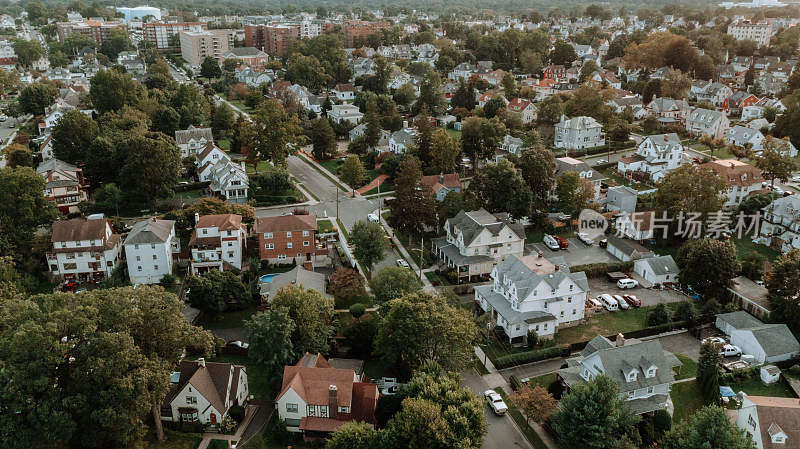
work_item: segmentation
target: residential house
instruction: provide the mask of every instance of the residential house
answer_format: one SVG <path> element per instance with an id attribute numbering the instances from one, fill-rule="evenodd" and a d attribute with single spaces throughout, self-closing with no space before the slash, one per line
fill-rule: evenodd
<path id="1" fill-rule="evenodd" d="M 722 179 L 726 182 L 727 188 L 724 193 L 725 201 L 722 208 L 729 209 L 738 207 L 743 200 L 762 189 L 762 183 L 763 179 L 761 170 L 747 163 L 734 159 L 718 159 L 700 165 L 700 167 L 709 169 L 719 174 Z"/>
<path id="2" fill-rule="evenodd" d="M 263 72 L 267 67 L 268 59 L 268 55 L 263 51 L 253 47 L 234 47 L 221 54 L 220 63 L 221 63 L 228 59 L 234 59 L 256 71 Z"/>
<path id="3" fill-rule="evenodd" d="M 642 258 L 652 257 L 655 254 L 650 250 L 635 241 L 625 238 L 621 238 L 615 235 L 609 235 L 607 238 L 607 251 L 618 259 L 624 262 L 632 261 Z"/>
<path id="4" fill-rule="evenodd" d="M 55 203 L 56 206 L 60 212 L 66 215 L 80 212 L 77 205 L 88 200 L 87 185 L 83 176 L 82 169 L 57 159 L 52 158 L 46 160 L 37 166 L 36 171 L 45 179 L 45 187 L 44 194 L 45 198 Z"/>
<path id="5" fill-rule="evenodd" d="M 699 102 L 706 102 L 718 107 L 722 107 L 726 99 L 727 99 L 733 94 L 733 90 L 726 85 L 716 82 L 715 82 L 704 85 L 703 87 L 689 92 L 693 92 L 695 99 Z"/>
<path id="6" fill-rule="evenodd" d="M 246 66 L 240 66 L 235 71 L 235 78 L 240 82 L 245 84 L 250 87 L 257 87 L 263 84 L 268 84 L 272 82 L 274 78 L 274 73 L 270 70 L 260 72 Z"/>
<path id="7" fill-rule="evenodd" d="M 520 156 L 524 148 L 524 144 L 521 138 L 514 137 L 508 134 L 506 134 L 501 145 L 500 150 L 509 153 Z"/>
<path id="8" fill-rule="evenodd" d="M 652 239 L 654 235 L 654 227 L 655 213 L 651 211 L 642 211 L 623 215 L 617 218 L 615 225 L 618 234 L 636 241 L 640 241 Z"/>
<path id="9" fill-rule="evenodd" d="M 639 259 L 634 261 L 634 272 L 653 285 L 661 285 L 667 283 L 677 283 L 680 270 L 677 264 L 671 255 L 655 256 Z"/>
<path id="10" fill-rule="evenodd" d="M 198 275 L 213 270 L 225 271 L 234 268 L 241 271 L 243 257 L 245 253 L 247 241 L 247 230 L 246 225 L 242 223 L 242 216 L 235 214 L 200 215 L 195 213 L 195 228 L 191 236 L 189 243 L 191 254 L 190 270 L 192 275 Z"/>
<path id="11" fill-rule="evenodd" d="M 566 265 L 551 262 L 539 255 L 518 256 L 510 254 L 505 260 L 493 268 L 491 275 L 491 284 L 475 287 L 475 301 L 483 311 L 490 314 L 492 324 L 502 328 L 511 343 L 527 342 L 529 332 L 535 332 L 538 338 L 551 339 L 559 327 L 572 325 L 583 319 L 589 287 L 585 272 L 571 273 Z"/>
<path id="12" fill-rule="evenodd" d="M 537 110 L 535 106 L 531 101 L 524 99 L 518 97 L 509 102 L 506 107 L 507 112 L 510 112 L 516 114 L 520 117 L 522 123 L 527 124 L 536 120 L 537 114 Z"/>
<path id="13" fill-rule="evenodd" d="M 584 179 L 590 182 L 594 188 L 594 200 L 599 201 L 601 194 L 601 185 L 603 180 L 608 179 L 600 173 L 591 168 L 586 162 L 569 157 L 560 157 L 556 159 L 556 168 L 554 174 L 556 180 L 561 177 L 564 173 L 571 172 L 577 173 L 580 179 Z M 555 198 L 555 185 L 551 194 Z"/>
<path id="14" fill-rule="evenodd" d="M 379 394 L 377 384 L 368 381 L 351 369 L 332 368 L 329 362 L 320 354 L 313 355 L 306 353 L 295 366 L 284 366 L 282 386 L 274 402 L 279 419 L 285 423 L 287 430 L 294 432 L 302 432 L 307 439 L 329 436 L 347 422 L 354 421 L 374 424 Z"/>
<path id="15" fill-rule="evenodd" d="M 228 154 L 223 151 L 212 142 L 208 142 L 203 150 L 195 155 L 198 177 L 201 182 L 209 182 L 209 192 L 224 199 L 229 203 L 240 204 L 247 202 L 249 187 L 249 178 L 246 172 L 244 161 L 234 162 Z"/>
<path id="16" fill-rule="evenodd" d="M 417 135 L 416 130 L 412 128 L 404 127 L 404 128 L 393 133 L 389 139 L 389 151 L 390 151 L 396 154 L 402 154 L 406 152 L 409 146 L 413 145 Z"/>
<path id="17" fill-rule="evenodd" d="M 661 97 L 659 98 L 654 98 L 646 107 L 650 114 L 657 119 L 663 124 L 674 123 L 684 123 L 690 112 L 691 108 L 685 100 L 677 100 L 670 98 Z"/>
<path id="18" fill-rule="evenodd" d="M 151 284 L 160 282 L 163 276 L 167 274 L 172 274 L 173 266 L 173 254 L 180 252 L 180 242 L 175 233 L 174 221 L 154 218 L 149 219 L 135 223 L 125 239 L 123 245 L 125 252 L 129 277 L 132 284 Z"/>
<path id="19" fill-rule="evenodd" d="M 731 344 L 740 347 L 743 354 L 753 355 L 757 364 L 782 362 L 800 356 L 800 344 L 791 332 L 786 324 L 766 324 L 744 311 L 737 311 L 717 315 L 715 325 L 729 337 Z"/>
<path id="20" fill-rule="evenodd" d="M 543 78 L 552 80 L 558 83 L 562 82 L 567 81 L 566 68 L 564 65 L 554 65 L 550 64 L 543 71 Z"/>
<path id="21" fill-rule="evenodd" d="M 298 265 L 304 265 L 308 269 L 312 268 L 317 256 L 317 222 L 316 215 L 288 215 L 273 217 L 261 217 L 256 219 L 254 231 L 258 240 L 260 260 L 266 260 L 270 263 L 290 263 L 294 262 Z"/>
<path id="22" fill-rule="evenodd" d="M 602 336 L 597 336 L 588 343 L 578 356 L 567 360 L 567 367 L 557 370 L 557 378 L 568 389 L 591 380 L 600 375 L 607 375 L 619 386 L 619 397 L 625 400 L 628 407 L 634 414 L 643 414 L 668 408 L 671 404 L 670 393 L 670 386 L 675 381 L 673 369 L 682 365 L 675 355 L 663 349 L 661 342 L 657 339 L 645 341 L 630 339 L 626 341 L 621 333 L 614 343 Z"/>
<path id="23" fill-rule="evenodd" d="M 794 158 L 799 154 L 796 148 L 788 138 L 779 139 L 770 137 L 765 139 L 766 142 L 770 142 L 774 145 L 774 149 L 784 157 L 790 157 Z M 755 154 L 760 155 L 762 151 L 756 151 Z"/>
<path id="24" fill-rule="evenodd" d="M 784 253 L 794 249 L 800 249 L 800 198 L 796 194 L 776 199 L 771 203 L 762 209 L 762 216 L 761 227 L 758 240 L 762 243 Z"/>
<path id="25" fill-rule="evenodd" d="M 760 319 L 768 319 L 771 312 L 771 304 L 768 298 L 768 291 L 766 287 L 758 284 L 752 280 L 744 276 L 739 276 L 731 280 L 731 284 L 727 289 L 734 303 L 744 311 Z"/>
<path id="26" fill-rule="evenodd" d="M 50 274 L 54 279 L 85 281 L 100 280 L 111 275 L 114 268 L 118 265 L 121 246 L 120 235 L 113 232 L 110 222 L 101 214 L 95 214 L 85 218 L 79 218 L 55 221 L 52 226 L 51 249 L 46 256 Z"/>
<path id="27" fill-rule="evenodd" d="M 594 87 L 599 88 L 606 86 L 611 87 L 617 89 L 621 89 L 621 82 L 614 73 L 608 70 L 599 70 L 592 73 L 587 79 L 588 83 Z"/>
<path id="28" fill-rule="evenodd" d="M 189 424 L 199 423 L 204 426 L 217 426 L 223 422 L 233 406 L 246 406 L 249 395 L 248 377 L 245 366 L 219 362 L 208 362 L 203 358 L 193 361 L 181 361 L 177 371 L 170 375 L 170 389 L 161 406 L 161 421 Z"/>
<path id="29" fill-rule="evenodd" d="M 713 138 L 723 138 L 730 125 L 730 122 L 724 113 L 701 108 L 695 108 L 689 115 L 686 121 L 686 131 L 695 135 L 706 135 Z"/>
<path id="30" fill-rule="evenodd" d="M 467 62 L 463 62 L 454 67 L 453 71 L 447 75 L 449 79 L 455 81 L 462 79 L 466 81 L 477 71 L 477 68 L 473 65 Z"/>
<path id="31" fill-rule="evenodd" d="M 744 108 L 756 105 L 760 99 L 754 95 L 744 90 L 740 90 L 736 92 L 723 102 L 722 108 L 726 111 L 728 115 L 737 116 L 741 116 Z"/>
<path id="32" fill-rule="evenodd" d="M 356 89 L 350 82 L 345 84 L 337 84 L 332 91 L 335 96 L 337 100 L 344 102 L 350 102 L 354 100 L 355 96 Z"/>
<path id="33" fill-rule="evenodd" d="M 211 128 L 197 128 L 192 125 L 191 124 L 187 130 L 175 130 L 175 140 L 177 145 L 181 152 L 181 157 L 184 158 L 192 156 L 206 148 L 207 144 L 215 142 Z"/>
<path id="34" fill-rule="evenodd" d="M 726 138 L 727 142 L 736 146 L 744 148 L 749 146 L 752 150 L 762 150 L 765 137 L 759 130 L 744 126 L 739 125 L 735 125 L 726 132 Z"/>
<path id="35" fill-rule="evenodd" d="M 750 395 L 745 395 L 742 399 L 742 403 L 740 408 L 726 411 L 732 422 L 750 436 L 755 444 L 756 449 L 780 449 L 789 448 L 800 444 L 800 401 L 796 398 L 770 397 Z"/>
<path id="36" fill-rule="evenodd" d="M 371 75 L 375 75 L 375 65 L 372 59 L 364 57 L 358 57 L 353 59 L 351 63 L 350 63 L 353 74 L 354 79 L 364 76 Z"/>
<path id="37" fill-rule="evenodd" d="M 555 125 L 555 133 L 554 144 L 556 148 L 563 148 L 569 150 L 577 150 L 597 147 L 605 145 L 605 135 L 602 129 L 602 125 L 593 118 L 584 116 L 575 117 L 568 120 L 562 115 L 560 122 Z"/>
<path id="38" fill-rule="evenodd" d="M 422 184 L 430 188 L 438 202 L 442 202 L 449 192 L 461 193 L 462 189 L 462 184 L 460 179 L 458 173 L 450 173 L 445 174 L 422 176 Z"/>
<path id="39" fill-rule="evenodd" d="M 349 123 L 351 125 L 356 125 L 362 121 L 364 114 L 360 112 L 359 107 L 348 104 L 342 104 L 340 105 L 333 105 L 328 113 L 328 117 L 334 122 L 338 124 L 345 122 Z"/>
<path id="40" fill-rule="evenodd" d="M 326 288 L 327 282 L 325 274 L 308 270 L 301 265 L 298 265 L 290 271 L 274 275 L 268 278 L 262 278 L 260 285 L 260 295 L 263 301 L 269 302 L 280 289 L 292 286 L 300 287 L 318 292 L 323 297 L 332 301 L 333 297 L 326 292 Z"/>
<path id="41" fill-rule="evenodd" d="M 632 213 L 636 211 L 636 206 L 638 199 L 638 192 L 630 187 L 623 185 L 618 186 L 608 187 L 605 205 L 606 211 L 616 211 L 624 213 Z"/>
<path id="42" fill-rule="evenodd" d="M 671 171 L 679 167 L 684 161 L 684 150 L 679 137 L 676 133 L 648 135 L 638 146 L 635 154 L 629 157 L 623 157 L 618 161 L 617 170 L 621 173 L 626 174 L 634 172 L 642 172 L 647 174 L 653 181 L 658 182 Z"/>
<path id="43" fill-rule="evenodd" d="M 440 266 L 455 269 L 459 279 L 469 280 L 475 277 L 488 275 L 496 264 L 509 255 L 522 256 L 524 251 L 525 235 L 524 228 L 521 224 L 512 222 L 506 214 L 491 214 L 483 208 L 476 211 L 460 211 L 456 216 L 446 220 L 444 226 L 446 236 L 433 239 L 433 251 L 440 261 Z"/>

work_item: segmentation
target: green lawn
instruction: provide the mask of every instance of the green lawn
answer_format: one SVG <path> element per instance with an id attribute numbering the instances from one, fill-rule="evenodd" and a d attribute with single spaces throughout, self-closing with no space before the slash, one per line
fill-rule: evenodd
<path id="1" fill-rule="evenodd" d="M 202 188 L 196 189 L 179 192 L 174 192 L 173 198 L 182 199 L 187 199 L 198 198 L 203 197 L 203 190 Z"/>
<path id="2" fill-rule="evenodd" d="M 185 433 L 164 429 L 166 440 L 163 442 L 158 442 L 154 440 L 153 431 L 148 431 L 147 437 L 142 441 L 140 447 L 143 449 L 196 449 L 202 439 L 200 435 L 195 433 Z"/>
<path id="3" fill-rule="evenodd" d="M 271 373 L 262 365 L 254 364 L 247 356 L 219 355 L 209 361 L 231 363 L 245 366 L 247 371 L 248 379 L 249 392 L 256 399 L 271 401 L 274 400 L 280 386 L 281 378 L 281 373 Z"/>
<path id="4" fill-rule="evenodd" d="M 742 259 L 746 254 L 753 253 L 758 255 L 761 260 L 766 260 L 771 261 L 778 257 L 781 254 L 768 246 L 757 244 L 752 242 L 751 237 L 746 236 L 740 239 L 733 239 L 737 252 L 737 258 Z"/>
<path id="5" fill-rule="evenodd" d="M 554 340 L 557 345 L 574 343 L 583 341 L 587 341 L 599 335 L 607 336 L 617 333 L 623 333 L 641 329 L 646 327 L 646 318 L 650 310 L 655 306 L 644 307 L 607 313 L 607 312 L 600 313 L 589 319 L 587 323 L 582 325 L 559 329 L 555 336 Z M 676 309 L 679 303 L 670 303 L 665 305 L 670 312 Z"/>
<path id="6" fill-rule="evenodd" d="M 231 147 L 231 143 L 229 139 L 221 139 L 216 142 L 218 147 L 224 151 L 229 152 Z"/>
<path id="7" fill-rule="evenodd" d="M 508 412 L 521 430 L 525 437 L 534 449 L 546 449 L 547 447 L 536 432 L 534 431 L 523 417 L 520 411 L 516 408 L 510 406 L 508 397 L 502 388 L 497 388 L 496 390 L 503 398 L 509 408 Z"/>
<path id="8" fill-rule="evenodd" d="M 330 172 L 338 176 L 339 169 L 344 164 L 344 159 L 332 159 L 326 161 L 320 162 L 320 166 L 321 165 Z"/>
<path id="9" fill-rule="evenodd" d="M 611 169 L 606 169 L 601 171 L 601 174 L 615 181 L 616 185 L 625 185 L 634 189 L 635 190 L 648 190 L 653 188 L 653 186 L 644 183 L 636 182 L 632 182 L 624 178 L 618 174 L 615 170 Z"/>
<path id="10" fill-rule="evenodd" d="M 556 373 L 550 373 L 540 376 L 535 377 L 529 379 L 528 384 L 532 388 L 538 385 L 546 389 L 556 380 Z"/>
<path id="11" fill-rule="evenodd" d="M 395 187 L 393 178 L 389 178 L 384 181 L 380 187 L 380 193 L 383 195 L 385 193 L 394 191 Z M 376 185 L 376 187 L 364 193 L 364 195 L 371 195 L 379 193 L 378 190 L 379 189 Z"/>
<path id="12" fill-rule="evenodd" d="M 227 312 L 212 318 L 205 319 L 202 325 L 208 329 L 217 329 L 238 328 L 244 326 L 243 322 L 251 317 L 256 311 L 255 305 L 242 310 Z"/>
<path id="13" fill-rule="evenodd" d="M 695 377 L 697 369 L 697 363 L 693 360 L 687 356 L 682 354 L 675 354 L 676 356 L 683 364 L 681 367 L 676 368 L 677 374 L 674 378 L 678 380 Z"/>
<path id="14" fill-rule="evenodd" d="M 462 131 L 457 130 L 449 128 L 444 129 L 446 130 L 447 134 L 451 136 L 451 137 L 455 137 L 460 139 L 462 135 Z"/>
<path id="15" fill-rule="evenodd" d="M 479 360 L 478 360 L 477 357 L 473 358 L 473 363 L 474 367 L 479 374 L 481 376 L 489 374 L 489 373 L 484 364 Z"/>
<path id="16" fill-rule="evenodd" d="M 228 442 L 227 440 L 217 439 L 212 439 L 208 445 L 208 449 L 227 449 L 230 447 Z"/>
<path id="17" fill-rule="evenodd" d="M 792 398 L 796 397 L 787 383 L 782 377 L 780 381 L 770 385 L 764 385 L 758 376 L 756 377 L 737 382 L 730 383 L 729 386 L 736 392 L 743 391 L 749 395 L 759 396 L 782 397 Z"/>
<path id="18" fill-rule="evenodd" d="M 695 380 L 687 382 L 672 384 L 670 395 L 674 405 L 673 423 L 675 424 L 688 418 L 704 405 L 701 392 Z"/>
<path id="19" fill-rule="evenodd" d="M 334 227 L 332 222 L 328 219 L 319 219 L 318 221 L 317 219 L 318 232 L 321 233 L 325 233 L 332 232 Z"/>

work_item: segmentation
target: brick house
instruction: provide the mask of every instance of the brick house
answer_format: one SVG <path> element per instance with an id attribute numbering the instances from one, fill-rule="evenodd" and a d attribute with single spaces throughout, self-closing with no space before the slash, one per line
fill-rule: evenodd
<path id="1" fill-rule="evenodd" d="M 317 226 L 316 215 L 287 215 L 289 216 L 267 217 L 257 218 L 255 225 L 255 232 L 257 236 L 259 247 L 259 255 L 261 260 L 267 260 L 271 263 L 289 263 L 293 260 L 299 265 L 303 265 L 308 269 L 312 269 L 317 255 L 317 244 L 316 240 Z"/>

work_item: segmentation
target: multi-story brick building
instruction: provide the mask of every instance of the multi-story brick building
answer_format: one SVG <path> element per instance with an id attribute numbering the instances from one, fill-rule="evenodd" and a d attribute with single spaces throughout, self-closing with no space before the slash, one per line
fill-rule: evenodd
<path id="1" fill-rule="evenodd" d="M 294 259 L 298 265 L 305 265 L 308 270 L 312 268 L 317 255 L 317 245 L 316 241 L 317 225 L 316 215 L 288 215 L 290 216 L 267 217 L 257 218 L 254 231 L 257 235 L 259 246 L 259 255 L 261 260 L 267 260 L 271 263 L 289 263 Z"/>
<path id="2" fill-rule="evenodd" d="M 213 270 L 223 271 L 231 267 L 242 269 L 242 260 L 246 245 L 247 229 L 240 215 L 232 214 L 206 215 L 201 217 L 196 213 L 195 218 L 196 225 L 189 242 L 191 253 L 191 274 L 195 275 L 204 273 Z"/>
<path id="3" fill-rule="evenodd" d="M 160 51 L 165 52 L 178 53 L 181 49 L 178 34 L 184 31 L 202 31 L 208 29 L 207 23 L 197 22 L 161 23 L 150 22 L 142 25 L 142 36 L 143 40 L 151 43 Z"/>
<path id="4" fill-rule="evenodd" d="M 245 45 L 248 47 L 253 47 L 261 50 L 272 56 L 283 56 L 285 52 L 293 42 L 301 37 L 302 28 L 298 24 L 270 24 L 268 25 L 249 25 L 245 26 Z"/>
<path id="5" fill-rule="evenodd" d="M 207 56 L 219 61 L 225 53 L 234 47 L 235 30 L 231 30 L 215 29 L 216 30 L 194 31 L 183 31 L 180 33 L 181 55 L 191 66 L 199 66 Z"/>
<path id="6" fill-rule="evenodd" d="M 111 31 L 117 29 L 127 32 L 127 25 L 123 23 L 114 21 L 112 22 L 107 22 L 95 20 L 87 20 L 78 22 L 56 22 L 56 30 L 59 41 L 62 42 L 69 35 L 73 33 L 78 33 L 90 38 L 98 45 L 111 36 Z"/>
<path id="7" fill-rule="evenodd" d="M 84 218 L 55 221 L 52 226 L 52 248 L 46 256 L 50 274 L 54 279 L 72 279 L 81 281 L 98 280 L 110 275 L 119 262 L 121 243 L 120 235 L 114 233 L 109 222 L 101 213 Z"/>
<path id="8" fill-rule="evenodd" d="M 358 20 L 344 20 L 341 25 L 346 47 L 351 47 L 357 43 L 362 42 L 370 35 L 378 33 L 382 30 L 391 28 L 390 23 L 385 21 L 377 22 L 373 22 Z"/>

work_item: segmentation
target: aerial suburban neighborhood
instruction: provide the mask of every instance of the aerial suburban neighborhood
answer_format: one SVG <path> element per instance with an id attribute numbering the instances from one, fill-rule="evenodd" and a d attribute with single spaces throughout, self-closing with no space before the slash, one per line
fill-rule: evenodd
<path id="1" fill-rule="evenodd" d="M 800 448 L 800 14 L 798 0 L 754 0 L 743 2 L 612 0 L 598 3 L 512 0 L 490 4 L 467 0 L 391 2 L 155 1 L 146 4 L 102 1 L 20 0 L 0 4 L 0 449 L 236 449 L 767 449 Z"/>

